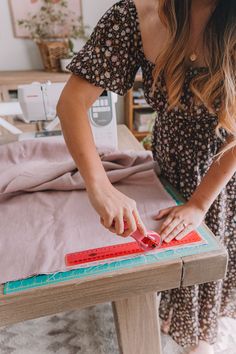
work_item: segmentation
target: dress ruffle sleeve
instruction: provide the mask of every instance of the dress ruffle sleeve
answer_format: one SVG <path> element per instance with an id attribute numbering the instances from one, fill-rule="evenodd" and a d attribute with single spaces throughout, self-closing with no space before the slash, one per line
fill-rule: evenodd
<path id="1" fill-rule="evenodd" d="M 134 5 L 131 7 L 131 1 L 123 0 L 115 4 L 105 13 L 96 26 L 90 38 L 84 46 L 72 60 L 67 67 L 73 74 L 78 75 L 87 80 L 92 84 L 114 92 L 120 95 L 124 95 L 133 85 L 136 74 L 140 66 L 140 33 L 138 30 L 137 14 Z"/>

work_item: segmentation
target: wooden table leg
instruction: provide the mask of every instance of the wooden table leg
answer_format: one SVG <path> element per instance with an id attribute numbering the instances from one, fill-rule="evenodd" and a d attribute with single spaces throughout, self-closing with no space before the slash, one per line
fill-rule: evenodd
<path id="1" fill-rule="evenodd" d="M 135 296 L 113 302 L 113 310 L 115 322 L 116 323 L 117 335 L 121 354 L 162 354 L 161 343 L 160 328 L 158 310 L 158 302 L 157 293 L 149 293 L 147 294 Z"/>

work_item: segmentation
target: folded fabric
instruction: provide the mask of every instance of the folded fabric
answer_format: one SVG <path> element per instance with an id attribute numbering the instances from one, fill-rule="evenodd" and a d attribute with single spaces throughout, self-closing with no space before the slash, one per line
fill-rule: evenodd
<path id="1" fill-rule="evenodd" d="M 130 238 L 124 239 L 109 232 L 100 224 L 99 217 L 90 204 L 85 188 L 84 182 L 63 141 L 56 138 L 47 140 L 31 140 L 0 146 L 0 271 L 0 283 L 12 280 L 22 279 L 32 275 L 50 273 L 67 270 L 64 261 L 65 254 L 100 247 L 129 242 L 134 240 Z M 123 193 L 136 200 L 141 217 L 149 229 L 157 229 L 159 225 L 152 217 L 161 209 L 174 205 L 174 201 L 164 190 L 153 169 L 153 161 L 150 152 L 117 151 L 113 152 L 100 152 L 102 163 L 111 182 Z"/>
<path id="2" fill-rule="evenodd" d="M 69 153 L 65 144 L 60 140 L 56 138 L 47 141 L 47 142 L 40 140 L 36 142 L 32 140 L 5 145 L 0 148 L 0 196 L 5 195 L 9 193 L 26 191 L 30 192 L 48 190 L 72 190 L 85 189 L 84 181 L 78 171 L 74 162 Z M 128 152 L 100 152 L 101 159 L 105 170 L 111 182 L 116 183 L 136 173 L 153 168 L 153 160 L 150 152 L 142 152 L 138 153 L 130 151 Z"/>

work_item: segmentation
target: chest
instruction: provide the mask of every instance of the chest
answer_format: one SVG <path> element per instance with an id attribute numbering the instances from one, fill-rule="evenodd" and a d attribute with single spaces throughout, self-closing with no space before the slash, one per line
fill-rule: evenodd
<path id="1" fill-rule="evenodd" d="M 134 0 L 136 7 L 140 33 L 141 37 L 143 51 L 145 56 L 151 63 L 155 63 L 158 56 L 169 46 L 176 44 L 172 42 L 170 38 L 169 29 L 163 23 L 159 16 L 158 5 L 158 0 L 149 0 L 144 2 L 140 0 Z M 177 46 L 182 51 L 186 52 L 186 59 L 189 65 L 193 64 L 189 58 L 197 51 L 197 58 L 193 65 L 201 67 L 206 66 L 203 39 L 203 29 L 206 25 L 209 19 L 209 16 L 204 15 L 202 20 L 201 20 L 192 14 L 192 20 L 189 24 L 190 27 L 188 33 L 185 35 L 182 34 L 179 39 L 179 43 Z M 181 49 L 181 42 L 185 36 L 184 45 Z M 198 25 L 194 25 L 195 21 Z"/>

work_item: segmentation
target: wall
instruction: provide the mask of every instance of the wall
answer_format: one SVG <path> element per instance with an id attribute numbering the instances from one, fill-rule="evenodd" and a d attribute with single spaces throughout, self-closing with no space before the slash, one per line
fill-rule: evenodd
<path id="1" fill-rule="evenodd" d="M 0 70 L 23 70 L 42 69 L 42 63 L 39 54 L 38 49 L 35 44 L 35 43 L 30 40 L 20 39 L 14 38 L 10 15 L 8 3 L 8 0 L 0 0 Z M 94 27 L 98 20 L 105 11 L 117 1 L 115 0 L 83 0 L 84 18 L 84 22 L 89 25 L 92 29 Z M 93 5 L 96 1 L 96 6 Z"/>

